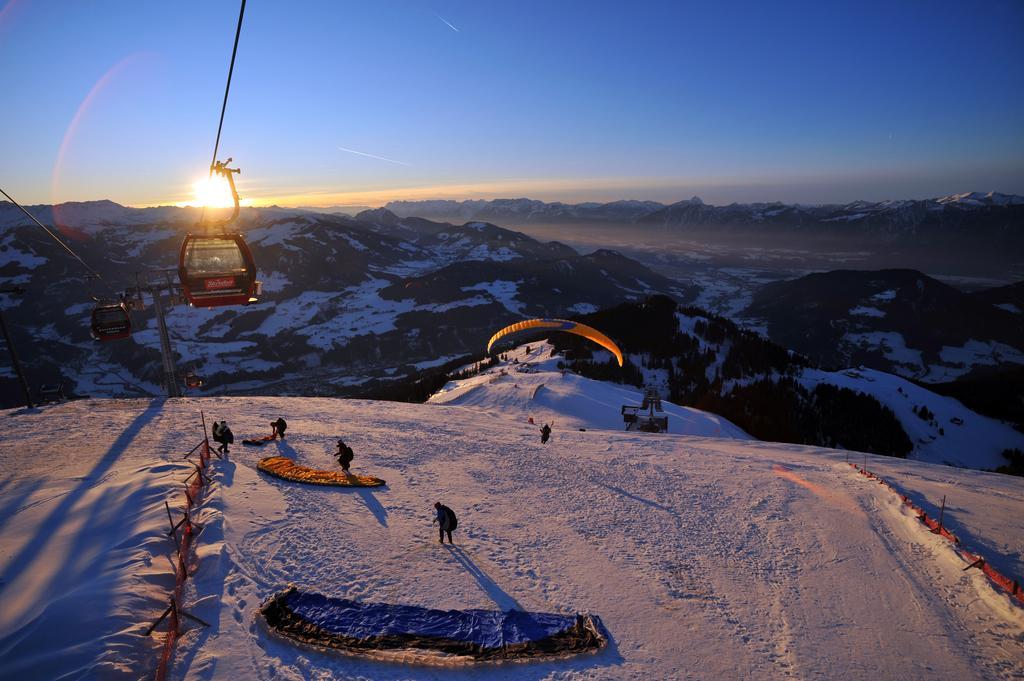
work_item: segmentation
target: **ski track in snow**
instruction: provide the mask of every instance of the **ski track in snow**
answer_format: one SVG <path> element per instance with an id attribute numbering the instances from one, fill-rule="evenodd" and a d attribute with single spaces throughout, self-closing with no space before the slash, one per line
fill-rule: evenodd
<path id="1" fill-rule="evenodd" d="M 259 448 L 233 446 L 229 462 L 214 461 L 214 484 L 200 515 L 199 570 L 188 584 L 188 609 L 214 625 L 210 630 L 190 627 L 178 646 L 174 679 L 371 679 L 964 678 L 1024 678 L 1024 614 L 975 571 L 966 571 L 947 543 L 926 532 L 889 491 L 855 474 L 839 451 L 741 440 L 556 428 L 550 444 L 542 446 L 534 426 L 478 408 L 302 398 L 207 398 L 166 401 L 118 400 L 76 402 L 31 413 L 5 412 L 0 490 L 0 513 L 0 599 L 8 603 L 12 575 L 29 589 L 18 612 L 29 624 L 0 628 L 0 679 L 47 653 L 52 675 L 93 668 L 107 678 L 135 678 L 153 668 L 158 641 L 140 633 L 159 614 L 172 582 L 163 500 L 177 494 L 188 467 L 173 463 L 198 440 L 198 411 L 230 423 L 238 439 L 264 434 L 277 414 L 289 419 L 288 439 Z M 440 669 L 367 661 L 292 643 L 268 632 L 257 612 L 261 601 L 289 583 L 343 597 L 445 608 L 518 608 L 565 613 L 588 611 L 601 616 L 612 642 L 599 653 L 554 661 Z M 959 516 L 964 530 L 1018 555 L 1023 538 L 1016 525 L 988 526 L 981 516 L 1019 516 L 1024 484 L 1015 478 L 871 456 L 869 466 L 908 490 L 933 498 L 936 489 L 952 489 L 978 510 Z M 355 471 L 384 477 L 387 487 L 357 490 L 304 486 L 263 475 L 254 468 L 261 457 L 284 453 L 309 466 L 333 468 L 332 445 L 340 435 L 356 450 Z M 451 505 L 460 517 L 454 547 L 438 545 L 431 519 L 435 499 Z M 114 607 L 92 629 L 53 626 L 72 607 L 94 606 L 100 596 Z M 63 516 L 70 510 L 99 525 L 104 550 L 94 555 L 85 528 Z"/>

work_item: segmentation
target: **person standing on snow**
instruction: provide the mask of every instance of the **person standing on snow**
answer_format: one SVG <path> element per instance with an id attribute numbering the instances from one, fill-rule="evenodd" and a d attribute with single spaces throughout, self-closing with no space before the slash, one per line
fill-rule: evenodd
<path id="1" fill-rule="evenodd" d="M 541 434 L 541 440 L 542 444 L 546 444 L 550 438 L 551 432 L 551 427 L 549 424 L 545 424 L 540 430 Z"/>
<path id="2" fill-rule="evenodd" d="M 272 430 L 275 440 L 279 435 L 281 439 L 285 439 L 285 432 L 287 428 L 287 423 L 283 418 L 279 417 L 275 422 L 271 422 Z"/>
<path id="3" fill-rule="evenodd" d="M 436 512 L 436 516 L 434 522 L 439 524 L 439 542 L 443 544 L 445 532 L 447 534 L 449 543 L 453 545 L 452 532 L 457 526 L 457 519 L 453 511 L 439 502 L 436 502 L 434 506 Z"/>
<path id="4" fill-rule="evenodd" d="M 336 456 L 341 467 L 344 472 L 348 474 L 350 465 L 354 457 L 354 451 L 340 438 L 337 443 L 338 449 Z"/>
<path id="5" fill-rule="evenodd" d="M 226 454 L 229 453 L 229 445 L 233 443 L 233 433 L 223 419 L 219 424 L 215 423 L 213 429 L 214 433 L 212 438 L 220 444 L 216 451 Z"/>

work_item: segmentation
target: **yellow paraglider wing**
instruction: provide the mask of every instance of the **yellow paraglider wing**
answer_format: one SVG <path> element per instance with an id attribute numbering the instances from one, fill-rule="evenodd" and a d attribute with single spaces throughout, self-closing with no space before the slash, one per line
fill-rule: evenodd
<path id="1" fill-rule="evenodd" d="M 623 354 L 615 342 L 599 331 L 587 325 L 568 320 L 556 319 L 529 319 L 512 324 L 500 330 L 491 337 L 487 346 L 487 352 L 490 353 L 492 346 L 503 337 L 525 331 L 536 330 L 553 330 L 566 332 L 581 336 L 590 340 L 610 351 L 616 358 L 620 367 L 623 366 Z"/>

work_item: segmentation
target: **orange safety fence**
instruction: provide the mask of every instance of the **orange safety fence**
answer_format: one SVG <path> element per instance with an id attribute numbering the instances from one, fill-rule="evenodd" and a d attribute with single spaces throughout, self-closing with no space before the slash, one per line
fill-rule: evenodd
<path id="1" fill-rule="evenodd" d="M 987 560 L 982 556 L 966 549 L 959 538 L 942 525 L 941 521 L 930 517 L 925 510 L 913 503 L 909 497 L 898 490 L 890 483 L 874 473 L 852 462 L 848 464 L 862 475 L 886 487 L 900 498 L 905 505 L 915 512 L 918 518 L 932 533 L 943 537 L 954 545 L 954 550 L 969 564 L 964 570 L 974 567 L 979 567 L 992 582 L 1005 591 L 1011 596 L 1011 601 L 1024 605 L 1024 589 L 1021 585 L 1019 580 L 1007 577 L 991 566 Z"/>
<path id="2" fill-rule="evenodd" d="M 164 616 L 168 619 L 168 628 L 155 673 L 155 681 L 164 681 L 170 671 L 174 649 L 181 632 L 180 628 L 182 615 L 197 619 L 180 610 L 185 581 L 190 575 L 189 568 L 196 539 L 196 527 L 191 519 L 191 511 L 200 504 L 202 493 L 209 479 L 205 473 L 210 464 L 211 451 L 205 428 L 205 419 L 203 415 L 204 439 L 186 455 L 186 459 L 198 453 L 198 463 L 193 462 L 197 469 L 185 480 L 184 518 L 176 525 L 172 525 L 170 535 L 175 536 L 179 527 L 181 535 L 177 545 L 178 558 L 175 569 L 175 584 L 171 598 L 171 604 Z"/>

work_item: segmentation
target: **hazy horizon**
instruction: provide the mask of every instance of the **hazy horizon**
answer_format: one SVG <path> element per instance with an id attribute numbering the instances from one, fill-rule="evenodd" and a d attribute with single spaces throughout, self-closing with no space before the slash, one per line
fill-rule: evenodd
<path id="1" fill-rule="evenodd" d="M 551 192 L 539 192 L 535 194 L 496 194 L 484 196 L 442 196 L 404 197 L 400 195 L 383 201 L 369 202 L 286 203 L 246 201 L 242 208 L 266 208 L 273 207 L 298 209 L 363 208 L 382 208 L 393 202 L 450 201 L 459 202 L 527 199 L 555 203 L 573 204 L 594 203 L 601 204 L 622 201 L 651 201 L 668 205 L 697 197 L 705 204 L 715 206 L 725 206 L 730 204 L 779 203 L 810 206 L 819 205 L 842 205 L 861 200 L 875 202 L 887 200 L 925 200 L 966 193 L 1021 195 L 1015 192 L 984 188 L 966 188 L 939 194 L 910 196 L 887 196 L 880 198 L 867 198 L 863 196 L 846 200 L 834 201 L 785 200 L 776 198 L 741 200 L 710 199 L 716 194 L 697 193 L 689 194 L 683 189 L 675 198 L 668 199 L 650 198 L 626 195 L 613 198 L 588 198 L 568 199 L 547 196 Z M 122 202 L 110 197 L 100 197 L 89 199 L 77 199 L 52 203 L 22 203 L 27 206 L 54 205 L 108 201 L 130 208 L 148 208 L 167 207 L 196 208 L 200 206 L 185 202 L 141 203 Z M 0 198 L 0 203 L 6 203 L 5 199 Z"/>

